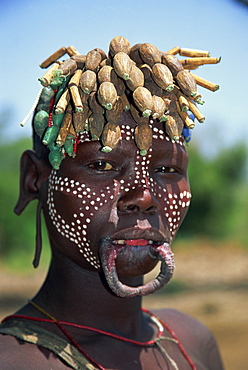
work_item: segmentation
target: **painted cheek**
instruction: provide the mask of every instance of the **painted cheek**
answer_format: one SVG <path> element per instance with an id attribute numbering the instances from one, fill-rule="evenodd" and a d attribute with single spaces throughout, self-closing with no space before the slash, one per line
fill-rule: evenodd
<path id="1" fill-rule="evenodd" d="M 165 215 L 168 225 L 172 239 L 174 238 L 177 231 L 186 213 L 190 203 L 191 195 L 187 185 L 183 185 L 185 186 L 181 186 L 181 191 L 178 186 L 167 186 L 167 198 L 165 201 L 164 209 Z"/>
<path id="2" fill-rule="evenodd" d="M 90 241 L 88 235 L 90 225 L 96 214 L 103 206 L 113 200 L 115 196 L 114 186 L 108 186 L 100 190 L 97 193 L 85 184 L 67 177 L 64 178 L 57 176 L 57 171 L 53 170 L 49 178 L 48 201 L 49 216 L 58 233 L 62 236 L 68 239 L 73 243 L 77 245 L 80 253 L 82 253 L 87 262 L 97 269 L 101 268 L 100 267 L 99 259 L 90 246 Z"/>
<path id="3" fill-rule="evenodd" d="M 155 196 L 157 196 L 160 201 L 166 220 L 172 239 L 174 238 L 177 231 L 186 213 L 190 203 L 191 195 L 187 181 L 184 180 L 174 185 L 166 184 L 164 188 L 157 184 L 154 187 L 153 191 Z M 160 139 L 170 141 L 170 139 L 165 135 L 163 130 L 153 127 L 153 140 Z M 176 145 L 184 145 L 183 141 L 179 141 Z"/>

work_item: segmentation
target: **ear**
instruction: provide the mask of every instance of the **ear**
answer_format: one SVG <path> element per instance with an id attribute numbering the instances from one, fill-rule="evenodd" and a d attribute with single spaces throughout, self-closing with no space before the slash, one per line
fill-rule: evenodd
<path id="1" fill-rule="evenodd" d="M 22 155 L 20 165 L 20 192 L 18 201 L 14 211 L 19 216 L 22 212 L 31 201 L 35 199 L 39 199 L 39 196 L 42 183 L 47 179 L 51 171 L 51 167 L 48 166 L 43 160 L 38 158 L 36 153 L 31 150 L 26 150 Z"/>

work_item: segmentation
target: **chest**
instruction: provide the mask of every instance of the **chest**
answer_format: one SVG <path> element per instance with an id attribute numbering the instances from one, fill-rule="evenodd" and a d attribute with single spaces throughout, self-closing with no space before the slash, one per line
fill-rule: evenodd
<path id="1" fill-rule="evenodd" d="M 101 366 L 100 369 L 109 370 L 125 370 L 129 369 L 136 370 L 177 370 L 181 369 L 188 370 L 193 369 L 189 361 L 190 361 L 182 352 L 176 343 L 167 339 L 162 339 L 158 345 L 156 344 L 149 346 L 139 346 L 129 343 L 124 343 L 117 340 L 109 339 L 106 341 L 100 341 L 93 343 L 81 344 L 81 347 L 93 361 Z M 207 368 L 201 362 L 200 356 L 193 354 L 189 354 L 198 370 L 206 370 Z M 53 357 L 53 369 L 59 369 L 68 368 L 67 366 L 63 367 L 59 358 Z M 94 367 L 98 369 L 97 365 Z"/>

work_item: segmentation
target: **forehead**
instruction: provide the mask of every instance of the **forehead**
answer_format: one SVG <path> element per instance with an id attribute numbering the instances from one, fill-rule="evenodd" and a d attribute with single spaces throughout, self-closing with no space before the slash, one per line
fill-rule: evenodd
<path id="1" fill-rule="evenodd" d="M 176 159 L 182 158 L 187 159 L 187 154 L 185 146 L 183 137 L 180 137 L 178 142 L 172 141 L 169 137 L 165 132 L 164 122 L 160 122 L 157 120 L 153 120 L 151 119 L 146 121 L 150 127 L 152 131 L 152 145 L 149 151 L 149 156 L 159 153 L 162 155 Z M 136 155 L 139 151 L 139 150 L 135 142 L 135 138 L 134 133 L 137 123 L 133 119 L 129 113 L 130 112 L 125 112 L 122 116 L 118 123 L 121 130 L 121 137 L 120 141 L 116 147 L 112 152 L 112 154 L 117 152 L 124 151 L 128 151 L 127 155 L 130 156 L 135 152 Z M 85 151 L 89 152 L 91 145 L 88 145 L 90 141 L 98 152 L 101 150 L 101 145 L 99 141 L 92 141 L 88 132 L 80 133 L 79 140 L 80 144 L 79 147 L 79 151 Z"/>

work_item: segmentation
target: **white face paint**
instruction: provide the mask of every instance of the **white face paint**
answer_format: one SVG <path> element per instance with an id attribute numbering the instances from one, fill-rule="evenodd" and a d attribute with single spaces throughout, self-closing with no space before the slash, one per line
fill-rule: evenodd
<path id="1" fill-rule="evenodd" d="M 167 222 L 170 234 L 172 240 L 184 216 L 189 205 L 191 196 L 188 188 L 180 190 L 180 186 L 174 187 L 170 184 L 162 186 L 154 179 L 154 175 L 150 167 L 153 151 L 151 147 L 146 156 L 141 156 L 137 148 L 134 160 L 134 166 L 133 175 L 128 178 L 122 178 L 114 179 L 111 185 L 104 186 L 96 191 L 87 185 L 87 181 L 83 182 L 68 174 L 68 177 L 62 177 L 58 175 L 58 171 L 52 170 L 49 180 L 48 198 L 49 216 L 58 233 L 63 237 L 68 239 L 73 243 L 77 245 L 80 252 L 84 257 L 94 268 L 99 269 L 100 265 L 98 255 L 92 250 L 88 234 L 88 230 L 92 221 L 96 215 L 102 208 L 108 204 L 110 205 L 110 211 L 108 220 L 117 228 L 119 220 L 117 205 L 119 198 L 124 194 L 128 194 L 138 188 L 148 189 L 151 193 L 160 203 Z M 70 213 L 69 209 L 61 209 L 60 204 L 55 195 L 59 192 L 71 198 L 72 203 L 76 197 L 79 205 L 74 212 Z M 153 147 L 158 140 L 170 140 L 164 133 L 162 129 L 152 126 L 152 122 L 150 122 L 153 132 Z M 122 140 L 130 141 L 134 139 L 134 129 L 127 125 L 121 125 Z M 137 219 L 137 224 L 133 227 L 147 228 L 148 220 L 141 220 Z M 88 133 L 83 133 L 80 137 L 81 142 L 89 141 Z M 173 146 L 183 145 L 182 140 Z"/>

